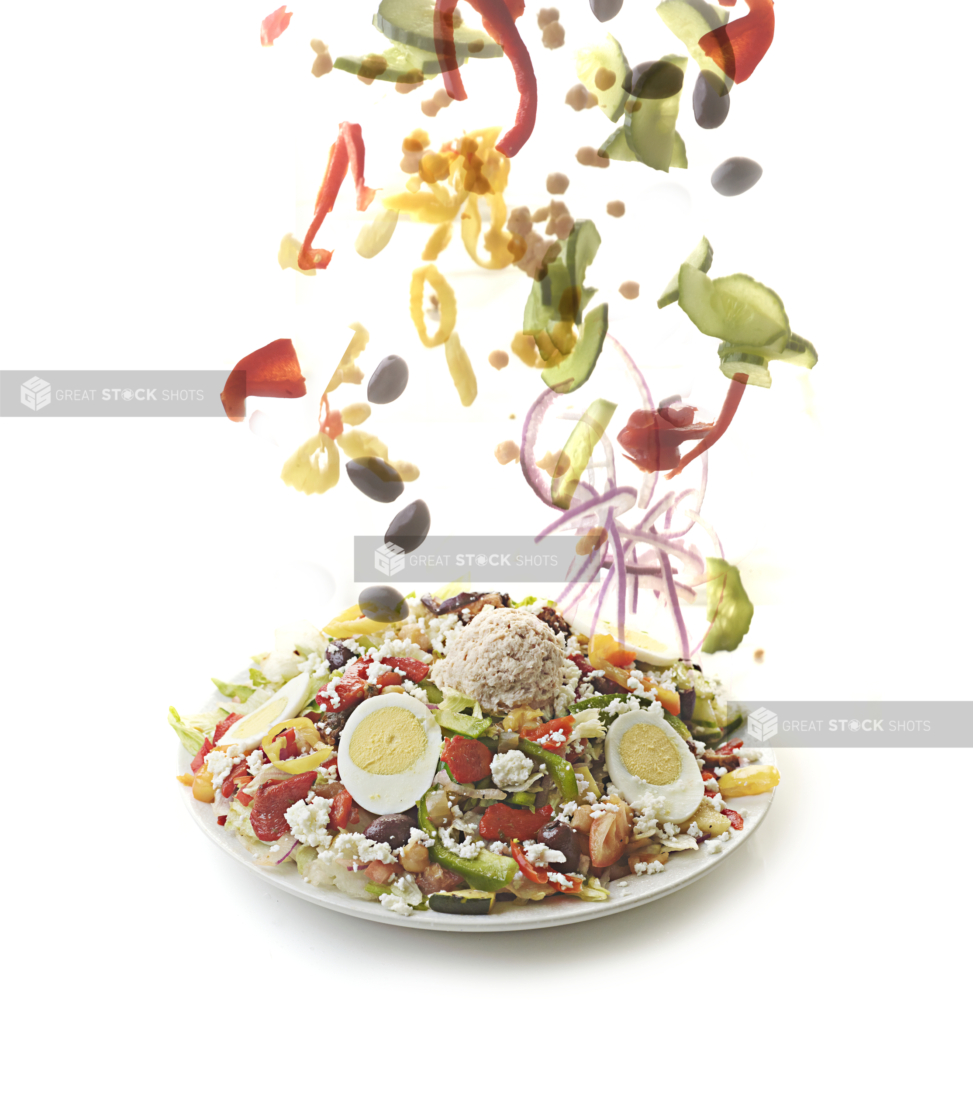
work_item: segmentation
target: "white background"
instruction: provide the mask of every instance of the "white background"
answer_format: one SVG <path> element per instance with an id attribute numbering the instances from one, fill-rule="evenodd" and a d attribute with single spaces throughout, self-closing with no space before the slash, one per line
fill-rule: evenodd
<path id="1" fill-rule="evenodd" d="M 544 522 L 515 467 L 499 468 L 490 451 L 517 431 L 540 378 L 516 362 L 495 374 L 484 355 L 509 343 L 526 291 L 521 273 L 492 277 L 466 269 L 460 243 L 442 258 L 460 297 L 459 329 L 481 379 L 477 403 L 460 409 L 440 351 L 422 351 L 406 318 L 406 280 L 429 230 L 401 226 L 385 255 L 366 263 L 351 248 L 360 223 L 345 188 L 317 243 L 336 249 L 332 268 L 310 280 L 276 267 L 281 234 L 303 234 L 338 119 L 364 124 L 370 185 L 396 183 L 398 139 L 424 125 L 437 145 L 469 127 L 512 120 L 512 82 L 503 62 L 465 68 L 470 100 L 427 121 L 417 103 L 339 73 L 312 79 L 310 37 L 359 53 L 373 49 L 368 4 L 295 3 L 295 21 L 271 50 L 259 48 L 258 23 L 271 6 L 247 3 L 24 5 L 4 17 L 3 369 L 223 369 L 277 336 L 294 337 L 310 387 L 305 402 L 266 406 L 282 446 L 258 442 L 245 427 L 207 420 L 2 420 L 5 603 L 7 918 L 8 1096 L 16 1113 L 154 1113 L 394 1107 L 524 1113 L 572 1106 L 785 1111 L 938 1108 L 957 1101 L 970 988 L 963 947 L 969 915 L 969 867 L 959 794 L 968 754 L 944 748 L 782 751 L 778 802 L 760 834 L 707 879 L 650 907 L 603 922 L 514 936 L 451 937 L 352 921 L 293 899 L 219 853 L 192 827 L 175 784 L 167 705 L 189 710 L 290 620 L 324 621 L 349 601 L 350 536 L 383 533 L 390 510 L 358 500 L 347 479 L 325 498 L 299 496 L 277 480 L 280 458 L 313 430 L 314 403 L 356 319 L 373 333 L 362 368 L 400 351 L 413 368 L 408 394 L 365 426 L 423 471 L 409 492 L 431 504 L 435 531 L 536 532 Z M 716 133 L 695 128 L 686 96 L 680 122 L 692 169 L 665 177 L 636 166 L 581 169 L 575 147 L 601 142 L 611 128 L 597 109 L 577 116 L 560 102 L 572 80 L 570 51 L 602 34 L 582 0 L 562 4 L 567 48 L 543 52 L 532 3 L 522 24 L 546 97 L 532 144 L 514 162 L 509 201 L 541 205 L 548 171 L 568 172 L 572 213 L 595 218 L 606 241 L 589 278 L 611 302 L 612 328 L 648 371 L 656 397 L 678 390 L 712 412 L 725 391 L 708 344 L 654 296 L 703 231 L 717 248 L 713 274 L 748 271 L 783 294 L 793 323 L 823 355 L 806 386 L 785 368 L 769 392 L 749 392 L 729 437 L 713 452 L 708 514 L 748 576 L 758 610 L 749 638 L 722 672 L 761 698 L 970 698 L 965 579 L 968 417 L 965 19 L 965 3 L 824 6 L 780 0 L 774 46 Z M 630 0 L 612 29 L 635 62 L 680 49 L 647 4 Z M 766 174 L 750 194 L 722 200 L 707 185 L 713 166 L 735 153 L 757 158 Z M 626 305 L 614 293 L 624 278 L 643 282 L 643 298 Z M 616 224 L 602 212 L 608 197 L 625 198 L 629 214 Z M 638 401 L 616 394 L 621 422 Z"/>

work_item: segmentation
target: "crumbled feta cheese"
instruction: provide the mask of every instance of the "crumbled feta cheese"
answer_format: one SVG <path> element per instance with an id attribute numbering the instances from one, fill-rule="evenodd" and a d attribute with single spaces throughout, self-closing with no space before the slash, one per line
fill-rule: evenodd
<path id="1" fill-rule="evenodd" d="M 249 755 L 248 762 L 248 771 L 252 776 L 256 776 L 267 766 L 266 758 L 261 749 L 256 749 Z"/>
<path id="2" fill-rule="evenodd" d="M 727 769 L 721 766 L 717 766 L 714 770 L 716 777 L 719 778 L 727 774 Z"/>
<path id="3" fill-rule="evenodd" d="M 390 893 L 381 895 L 379 899 L 382 906 L 399 915 L 408 916 L 412 915 L 413 907 L 422 903 L 423 895 L 418 887 L 412 874 L 406 874 L 395 879 L 392 884 Z"/>
<path id="4" fill-rule="evenodd" d="M 556 817 L 557 821 L 569 823 L 578 806 L 575 801 L 569 801 L 561 805 Z"/>
<path id="5" fill-rule="evenodd" d="M 210 772 L 214 787 L 222 784 L 233 767 L 233 760 L 222 751 L 213 749 L 205 758 L 206 769 Z"/>
<path id="6" fill-rule="evenodd" d="M 702 844 L 707 854 L 713 855 L 715 854 L 722 853 L 724 847 L 721 839 L 711 839 L 706 841 Z"/>
<path id="7" fill-rule="evenodd" d="M 649 875 L 665 871 L 667 867 L 666 863 L 656 860 L 648 862 L 638 862 L 635 864 L 634 871 L 636 875 Z"/>
<path id="8" fill-rule="evenodd" d="M 686 832 L 690 837 L 697 838 L 701 836 L 703 832 L 700 829 L 697 823 L 693 820 L 690 824 Z"/>
<path id="9" fill-rule="evenodd" d="M 330 818 L 331 801 L 314 795 L 309 801 L 301 801 L 292 805 L 285 813 L 285 817 L 294 838 L 307 845 L 318 848 L 329 846 L 332 838 L 327 829 Z"/>
<path id="10" fill-rule="evenodd" d="M 721 794 L 717 792 L 716 796 L 710 797 L 710 801 L 713 808 L 718 811 L 722 811 L 725 805 Z"/>
<path id="11" fill-rule="evenodd" d="M 714 777 L 704 781 L 704 788 L 710 791 L 717 792 L 719 791 L 719 786 L 718 782 Z"/>
<path id="12" fill-rule="evenodd" d="M 530 843 L 523 846 L 528 861 L 533 865 L 542 867 L 566 861 L 566 855 L 561 851 L 549 848 L 544 843 Z"/>
<path id="13" fill-rule="evenodd" d="M 463 842 L 458 842 L 452 835 L 452 827 L 448 829 L 441 827 L 438 830 L 441 842 L 448 850 L 460 857 L 471 859 L 476 857 L 485 846 L 483 842 L 464 835 Z"/>
<path id="14" fill-rule="evenodd" d="M 662 830 L 667 838 L 673 838 L 679 831 L 678 825 L 668 822 L 663 825 Z"/>
<path id="15" fill-rule="evenodd" d="M 338 835 L 335 839 L 332 848 L 336 857 L 341 858 L 350 858 L 355 865 L 368 863 L 377 860 L 385 864 L 390 864 L 396 860 L 388 843 L 379 843 L 366 838 L 363 834 L 350 832 Z"/>
<path id="16" fill-rule="evenodd" d="M 491 853 L 499 855 L 509 855 L 510 851 L 508 845 L 501 841 L 493 841 L 487 848 Z"/>
<path id="17" fill-rule="evenodd" d="M 506 752 L 496 754 L 491 762 L 491 772 L 495 785 L 500 789 L 509 790 L 523 783 L 530 777 L 533 767 L 533 761 L 519 750 L 513 749 Z"/>
<path id="18" fill-rule="evenodd" d="M 433 847 L 435 840 L 424 831 L 416 828 L 410 828 L 410 842 L 415 842 L 427 848 Z"/>

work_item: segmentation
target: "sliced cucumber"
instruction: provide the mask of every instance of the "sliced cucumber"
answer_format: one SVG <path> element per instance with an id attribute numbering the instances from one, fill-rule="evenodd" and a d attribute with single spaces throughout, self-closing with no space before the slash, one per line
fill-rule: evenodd
<path id="1" fill-rule="evenodd" d="M 629 146 L 625 134 L 624 125 L 613 132 L 599 149 L 599 155 L 615 160 L 624 161 L 639 161 L 638 158 Z"/>
<path id="2" fill-rule="evenodd" d="M 570 434 L 561 453 L 562 459 L 566 456 L 569 463 L 567 470 L 562 474 L 553 478 L 551 492 L 553 503 L 558 507 L 568 510 L 577 487 L 592 455 L 606 431 L 617 405 L 603 399 L 598 399 L 589 406 Z"/>
<path id="3" fill-rule="evenodd" d="M 657 12 L 669 28 L 682 42 L 700 69 L 712 73 L 718 80 L 717 88 L 722 92 L 731 89 L 734 82 L 698 47 L 699 39 L 709 32 L 725 25 L 729 17 L 729 11 L 709 4 L 702 0 L 665 0 L 656 8 Z"/>
<path id="4" fill-rule="evenodd" d="M 675 127 L 681 94 L 681 84 L 669 97 L 652 96 L 654 78 L 669 87 L 669 72 L 676 67 L 684 73 L 688 62 L 685 57 L 668 55 L 649 70 L 627 103 L 625 119 L 625 135 L 629 147 L 641 162 L 655 169 L 668 172 L 673 159 Z M 663 64 L 668 64 L 668 70 L 661 69 Z"/>
<path id="5" fill-rule="evenodd" d="M 713 248 L 705 235 L 684 262 L 704 273 L 708 272 L 712 264 L 713 258 Z M 679 273 L 677 272 L 672 278 L 657 302 L 657 306 L 661 309 L 677 301 L 679 292 Z"/>
<path id="6" fill-rule="evenodd" d="M 783 304 L 775 292 L 746 275 L 738 274 L 711 280 L 705 273 L 689 264 L 682 264 L 679 274 L 679 305 L 701 333 L 744 346 L 768 346 L 782 336 L 789 334 L 789 322 Z"/>
<path id="7" fill-rule="evenodd" d="M 428 900 L 430 909 L 439 912 L 460 915 L 487 915 L 491 912 L 495 898 L 494 893 L 473 889 L 448 892 L 439 892 L 429 895 Z"/>
<path id="8" fill-rule="evenodd" d="M 493 725 L 489 718 L 478 718 L 458 712 L 439 709 L 435 715 L 435 719 L 441 728 L 457 734 L 461 734 L 471 738 L 476 738 L 485 733 Z"/>
<path id="9" fill-rule="evenodd" d="M 334 60 L 334 68 L 365 78 L 407 84 L 418 84 L 441 73 L 439 59 L 434 53 L 415 47 L 403 45 L 395 45 L 381 53 L 362 56 L 340 56 Z M 463 64 L 466 59 L 458 59 L 458 64 Z"/>
<path id="10" fill-rule="evenodd" d="M 748 385 L 764 387 L 771 387 L 772 381 L 767 358 L 756 354 L 736 351 L 721 359 L 720 368 L 724 375 L 729 379 L 734 379 L 737 374 L 746 374 L 748 378 Z"/>
<path id="11" fill-rule="evenodd" d="M 738 373 L 747 373 L 750 384 L 770 388 L 772 380 L 768 362 L 778 360 L 801 368 L 810 369 L 817 365 L 818 357 L 815 346 L 802 337 L 793 334 L 767 347 L 748 347 L 744 350 L 738 345 L 728 342 L 721 344 L 718 351 L 721 362 L 721 370 L 730 380 Z"/>
<path id="12" fill-rule="evenodd" d="M 545 370 L 541 377 L 548 386 L 563 394 L 571 393 L 584 384 L 592 374 L 602 351 L 608 327 L 608 304 L 601 304 L 588 313 L 584 319 L 577 343 L 572 353 L 557 365 Z"/>
<path id="13" fill-rule="evenodd" d="M 688 157 L 685 143 L 678 131 L 674 131 L 673 136 L 673 150 L 670 164 L 670 168 L 684 169 L 688 169 Z"/>
<path id="14" fill-rule="evenodd" d="M 594 293 L 594 289 L 583 287 L 587 268 L 593 260 L 601 243 L 601 238 L 593 222 L 586 220 L 575 223 L 571 233 L 562 244 L 560 255 L 548 266 L 544 279 L 534 281 L 525 311 L 523 331 L 534 335 L 551 329 L 555 323 L 570 321 L 580 324 L 582 314 Z"/>
<path id="15" fill-rule="evenodd" d="M 389 39 L 436 54 L 436 40 L 434 29 L 435 0 L 382 0 L 372 21 L 375 27 Z M 497 58 L 503 55 L 502 49 L 481 27 L 463 25 L 454 27 L 454 39 L 457 61 L 468 57 L 481 58 Z"/>
<path id="16" fill-rule="evenodd" d="M 593 47 L 580 49 L 576 55 L 576 67 L 578 78 L 590 93 L 598 98 L 599 106 L 612 122 L 617 121 L 623 112 L 628 97 L 627 88 L 631 71 L 621 46 L 613 36 L 607 35 L 605 41 Z"/>

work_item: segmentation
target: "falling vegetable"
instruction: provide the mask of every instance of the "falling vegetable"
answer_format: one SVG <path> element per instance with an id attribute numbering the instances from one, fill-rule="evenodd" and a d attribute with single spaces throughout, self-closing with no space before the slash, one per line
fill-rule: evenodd
<path id="1" fill-rule="evenodd" d="M 739 569 L 722 559 L 707 557 L 706 564 L 708 581 L 707 588 L 708 605 L 707 616 L 710 626 L 701 649 L 708 653 L 724 650 L 731 651 L 737 648 L 749 629 L 754 612 L 754 608 L 743 586 Z"/>
<path id="2" fill-rule="evenodd" d="M 261 22 L 260 36 L 261 46 L 272 46 L 275 41 L 288 27 L 292 18 L 292 13 L 286 11 L 286 4 L 274 11 Z"/>
<path id="3" fill-rule="evenodd" d="M 772 44 L 775 30 L 774 0 L 747 0 L 749 11 L 747 15 L 708 32 L 699 39 L 699 47 L 733 82 L 742 83 L 749 78 Z"/>
<path id="4" fill-rule="evenodd" d="M 514 124 L 497 145 L 497 150 L 509 157 L 516 155 L 531 136 L 535 123 L 537 107 L 537 83 L 529 53 L 515 25 L 515 20 L 524 10 L 523 4 L 516 0 L 469 0 L 470 5 L 480 14 L 485 29 L 500 46 L 511 62 L 520 96 L 520 101 Z M 453 16 L 458 0 L 436 0 L 435 21 L 437 51 L 443 73 L 445 88 L 453 100 L 465 100 L 467 96 L 458 67 L 453 30 Z"/>
<path id="5" fill-rule="evenodd" d="M 339 126 L 338 140 L 331 146 L 326 171 L 315 204 L 314 215 L 304 239 L 298 259 L 300 269 L 327 268 L 333 255 L 330 250 L 313 248 L 312 243 L 326 215 L 333 209 L 340 186 L 349 170 L 354 179 L 356 188 L 356 203 L 358 211 L 365 211 L 374 197 L 375 191 L 364 184 L 365 149 L 360 126 L 343 121 Z"/>
<path id="6" fill-rule="evenodd" d="M 221 400 L 228 418 L 235 422 L 241 422 L 245 417 L 245 399 L 249 396 L 271 397 L 289 399 L 303 397 L 306 393 L 306 384 L 291 339 L 277 339 L 243 358 L 232 370 L 221 394 Z"/>

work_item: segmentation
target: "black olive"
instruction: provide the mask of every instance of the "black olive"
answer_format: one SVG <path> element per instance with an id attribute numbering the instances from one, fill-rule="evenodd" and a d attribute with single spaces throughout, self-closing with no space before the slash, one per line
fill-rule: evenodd
<path id="1" fill-rule="evenodd" d="M 589 0 L 591 10 L 597 20 L 603 23 L 609 21 L 619 14 L 623 5 L 623 0 Z"/>
<path id="2" fill-rule="evenodd" d="M 547 869 L 562 873 L 571 873 L 576 871 L 580 862 L 581 851 L 575 831 L 568 825 L 562 822 L 550 821 L 537 833 L 537 841 L 544 844 L 552 850 L 557 850 L 565 855 L 565 862 L 550 863 Z"/>
<path id="3" fill-rule="evenodd" d="M 391 624 L 405 620 L 409 615 L 409 606 L 402 594 L 392 586 L 371 586 L 360 592 L 358 603 L 363 614 L 370 620 Z"/>
<path id="4" fill-rule="evenodd" d="M 700 71 L 693 90 L 693 111 L 697 124 L 702 128 L 709 130 L 720 127 L 726 121 L 730 108 L 730 97 L 728 92 L 721 94 L 720 90 L 725 87 L 717 76 L 707 71 Z"/>
<path id="5" fill-rule="evenodd" d="M 759 163 L 745 157 L 732 157 L 719 165 L 711 176 L 711 184 L 718 193 L 724 196 L 737 196 L 751 189 L 761 178 L 763 170 Z"/>
<path id="6" fill-rule="evenodd" d="M 326 658 L 332 670 L 337 670 L 343 668 L 348 662 L 356 657 L 357 653 L 353 652 L 342 643 L 331 643 L 326 650 Z"/>
<path id="7" fill-rule="evenodd" d="M 428 506 L 421 500 L 417 500 L 398 512 L 389 526 L 384 537 L 384 543 L 399 546 L 405 554 L 416 550 L 425 540 L 431 525 L 431 518 Z"/>
<path id="8" fill-rule="evenodd" d="M 663 99 L 673 96 L 681 91 L 684 80 L 683 70 L 678 66 L 665 60 L 637 64 L 633 69 L 624 87 L 626 91 L 638 98 L 647 99 Z"/>
<path id="9" fill-rule="evenodd" d="M 415 825 L 414 821 L 404 814 L 391 814 L 378 817 L 372 822 L 364 832 L 366 838 L 376 842 L 386 842 L 394 851 L 408 844 L 411 830 Z"/>
<path id="10" fill-rule="evenodd" d="M 375 404 L 386 404 L 394 401 L 405 391 L 409 377 L 408 364 L 398 355 L 390 355 L 379 363 L 369 380 L 366 393 L 368 401 Z"/>
<path id="11" fill-rule="evenodd" d="M 363 494 L 373 500 L 383 503 L 391 503 L 398 499 L 404 491 L 404 485 L 397 471 L 381 459 L 374 457 L 363 457 L 346 462 L 346 470 L 350 480 Z"/>

